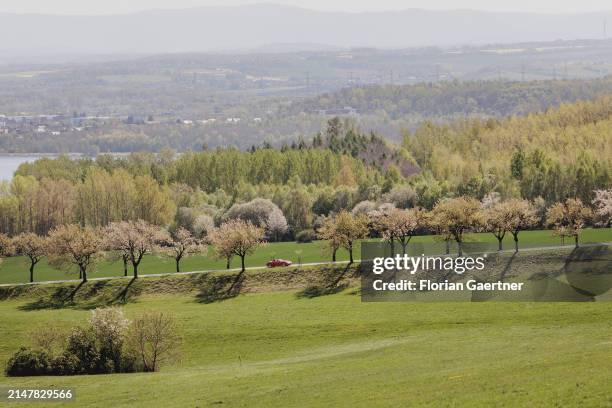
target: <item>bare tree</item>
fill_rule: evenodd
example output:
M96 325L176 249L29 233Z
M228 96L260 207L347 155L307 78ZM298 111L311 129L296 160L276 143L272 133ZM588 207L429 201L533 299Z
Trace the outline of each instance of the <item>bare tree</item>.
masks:
M237 219L231 220L224 223L210 234L210 238L218 258L227 259L229 264L229 259L235 255L241 257L241 273L245 271L245 257L253 252L265 242L264 239L265 233L263 228L255 226L251 222Z
M160 365L177 355L181 340L177 332L177 327L174 318L162 312L148 311L141 316L133 320L128 331L127 340L128 345L139 360L145 372L153 372L158 371Z
M99 229L88 227L83 227L72 224L57 227L50 232L49 237L49 253L51 257L51 264L61 267L69 265L74 265L78 267L79 271L79 276L85 283L87 280L87 274L92 270L99 258L104 247L102 234Z
M33 233L22 233L13 238L12 245L16 254L27 257L30 263L29 272L29 281L34 283L34 268L47 253L48 249L47 240L46 238Z
M168 236L162 247L164 253L175 260L176 268L176 272L180 272L180 261L185 257L195 254L206 252L206 247L198 240L186 229L181 227L173 233Z
M142 220L135 221L125 221L112 223L107 226L106 231L106 246L127 255L127 257L133 268L133 275L134 279L138 278L138 268L145 254L154 251L165 238L163 231L158 227Z

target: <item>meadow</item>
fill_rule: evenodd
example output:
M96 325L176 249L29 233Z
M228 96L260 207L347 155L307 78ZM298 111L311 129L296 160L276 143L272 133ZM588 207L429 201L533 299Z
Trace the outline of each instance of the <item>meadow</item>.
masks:
M313 298L298 297L295 291L270 292L241 295L221 302L201 303L192 295L146 295L123 307L128 317L150 309L170 312L178 319L184 339L181 359L157 373L62 377L1 378L0 385L8 387L43 388L73 388L77 401L52 406L107 407L207 407L336 406L369 407L425 406L430 407L460 406L479 407L501 406L600 407L612 405L612 320L612 303L361 303L357 288L350 287L337 294ZM4 364L9 355L28 341L28 334L33 328L52 325L66 328L84 323L90 312L79 307L34 310L24 307L30 299L0 301L0 363ZM42 405L38 402L13 404L22 407Z
M93 308L119 304L129 319L151 309L167 312L175 316L183 340L179 358L155 373L11 378L0 376L0 387L73 389L77 400L52 406L112 407L301 407L395 407L399 406L446 407L450 406L487 407L493 406L592 407L612 406L612 319L612 302L420 302L370 303L361 301L356 268L342 265L322 265L305 267L247 271L241 292L228 297L216 297L210 288L226 293L216 282L232 282L237 271L141 278L136 281L117 279L80 284L68 283L0 288L0 367L19 347L31 344L31 331L42 328L60 331L85 324ZM543 250L521 252L515 262L538 270ZM322 294L307 289L334 281L339 272L343 278L337 290ZM41 402L19 403L20 407L41 406Z
M260 248L252 255L246 258L246 267L263 267L268 260L275 258L288 259L295 263L310 263L331 261L331 255L324 242L317 242L300 244L293 242L270 243ZM0 284L17 283L27 282L29 278L28 261L22 257L4 258L0 267ZM226 265L224 260L215 259L212 248L209 248L207 254L185 258L181 263L181 271L198 271L224 269ZM139 269L140 275L166 273L171 273L175 271L174 259L154 254L145 257ZM560 239L547 230L521 232L519 236L519 244L524 247L535 246L557 245L561 244ZM43 259L35 268L35 281L78 279L77 271L62 271L55 269L48 265L47 260ZM89 278L123 276L123 264L119 261L104 260L100 262L95 271L90 274ZM585 229L581 236L581 242L587 243L604 242L612 242L612 229L607 228L599 229ZM467 241L496 243L494 236L489 233L476 233L467 235ZM434 241L434 236L418 236L413 238L413 243L430 243ZM348 261L348 253L342 249L337 254L337 261ZM506 249L511 249L514 244L509 233L503 242ZM231 268L238 268L240 263L238 258L234 258L231 264ZM359 259L360 245L358 242L354 250L355 258ZM571 239L567 239L565 244L571 244Z

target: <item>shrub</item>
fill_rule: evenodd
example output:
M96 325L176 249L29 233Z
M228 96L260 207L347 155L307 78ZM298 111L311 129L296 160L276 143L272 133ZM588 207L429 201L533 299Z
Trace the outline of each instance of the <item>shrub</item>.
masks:
M178 335L175 320L170 316L161 312L151 312L149 311L134 320L130 328L128 336L128 343L132 351L132 355L138 356L138 364L143 371L148 372L158 371L159 367L165 362L177 356L181 339Z
M311 229L306 229L308 230L303 230L298 233L297 233L295 238L297 243L309 243L316 239L316 235L315 231Z
M96 343L100 360L99 365L99 369L107 373L117 372L121 370L122 350L125 333L130 322L125 318L120 308L109 308L97 309L93 311L90 320L91 326Z
M145 371L157 371L162 363L176 356L180 338L176 332L174 319L162 313L148 312L135 320L132 325L118 308L106 308L93 311L88 327L74 327L67 337L55 328L51 327L34 331L32 338L35 348L21 348L8 360L5 370L7 376L66 375L93 374Z
M96 340L93 331L80 328L75 328L69 336L65 356L70 356L66 358L74 359L78 362L75 368L75 374L91 374L100 373L100 355L96 346Z
M47 326L34 329L30 334L30 339L35 349L39 349L45 351L47 355L53 358L59 355L64 351L66 344L66 332L60 328Z
M377 209L377 205L375 202L366 200L367 201L362 201L355 205L355 206L351 211L353 215L358 215L360 214L367 215Z
M389 193L385 194L383 198L384 200L393 204L398 208L411 208L415 206L417 202L418 196L416 192L412 187L408 186L395 186Z
M79 374L81 369L82 364L80 360L73 354L67 352L55 358L51 363L49 373L55 375L70 375Z
M49 373L50 359L47 353L41 350L35 350L28 348L22 347L8 360L5 372L7 376L33 376L46 375Z

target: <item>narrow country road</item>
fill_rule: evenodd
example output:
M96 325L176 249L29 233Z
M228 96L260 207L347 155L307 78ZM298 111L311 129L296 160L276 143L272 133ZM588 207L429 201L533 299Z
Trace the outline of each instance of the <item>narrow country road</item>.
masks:
M184 272L173 272L153 274L140 274L140 278L146 278L196 274L222 272L238 272L241 268L233 268L231 269L225 269L203 270ZM24 286L63 283L73 283L80 282L80 279L69 279L63 280L44 281L28 283L10 283L0 284L0 287ZM336 262L319 262L296 264L291 265L287 268L296 268L306 266L331 265L338 265L347 264L349 261L338 261ZM526 248L521 249L520 252L526 252L552 249L573 248L573 245L566 245L564 246L549 246ZM117 279L132 279L131 275L126 276L115 276L107 277L89 278L88 281L101 281ZM581 244L581 247L611 246L612 243L596 243L594 244ZM262 270L270 268L265 266L259 266L255 267L247 267L246 270ZM514 248L501 251L501 253L507 253L514 252ZM437 255L428 255L431 256L446 256L444 253ZM362 260L358 259L353 262L358 263ZM499 254L499 251L494 252Z

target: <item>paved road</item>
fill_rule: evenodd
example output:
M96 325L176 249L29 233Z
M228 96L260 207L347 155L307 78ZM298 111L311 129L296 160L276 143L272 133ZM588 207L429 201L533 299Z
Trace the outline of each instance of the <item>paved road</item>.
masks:
M153 274L139 274L140 278L160 277L182 275L187 275L216 272L237 272L241 270L240 268L233 268L231 269L226 269L204 270L184 272L176 272ZM52 284L57 283L77 283L81 281L80 279L70 279L66 280L41 281L29 283L16 283L0 284L0 287L25 286L30 285ZM305 266L348 264L348 261L339 261L337 262L319 262L311 263L293 264L288 268L296 268ZM106 277L88 278L88 281L101 281L117 279L132 279L131 275L126 276L116 276ZM265 266L260 266L256 267L247 267L246 270L259 270L270 269ZM355 262L360 262L360 260L356 260Z
M144 278L183 275L187 275L216 272L238 272L241 268L235 268L231 269L204 270L184 272L175 272L155 274L142 274L138 276ZM64 280L44 281L29 283L16 283L0 284L0 287L22 286L61 283L71 283L80 282L80 279ZM304 266L331 265L336 265L347 264L349 261L339 261L337 262L318 262L310 263L294 264L289 268L296 268ZM527 248L520 249L520 252L527 252L551 249L572 248L574 245L566 245L564 246L550 246ZM117 279L132 279L132 276L117 276L107 277L89 278L88 281L101 281ZM599 243L595 244L581 244L581 247L608 246L612 246L612 243ZM256 267L247 267L246 270L260 270L269 269L265 266L260 266ZM505 253L514 252L514 249L508 249L500 252ZM430 256L445 256L445 254L429 255ZM358 259L354 261L358 263L362 260Z

